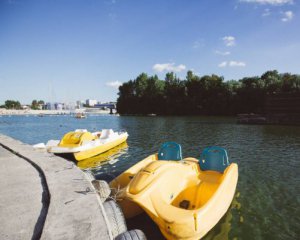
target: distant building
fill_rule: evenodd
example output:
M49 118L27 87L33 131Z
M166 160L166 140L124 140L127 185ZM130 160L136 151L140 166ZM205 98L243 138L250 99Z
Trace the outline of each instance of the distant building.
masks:
M38 104L37 108L40 110L42 110L44 108L44 104Z
M72 110L76 109L76 104L72 102L66 102L68 103L63 103L63 109L66 110Z
M48 110L62 110L65 108L62 106L65 106L61 103L51 103L49 102L45 104L45 109Z
M45 109L48 110L54 110L55 108L54 104L49 102L48 101L45 105Z
M21 109L26 110L30 109L30 106L26 105L21 105Z
M86 105L92 107L97 104L97 100L87 99L86 101Z
M54 106L55 106L55 110L63 110L63 104L61 103L55 103Z
M83 108L84 102L80 100L79 100L77 101L76 102L76 108L79 109Z

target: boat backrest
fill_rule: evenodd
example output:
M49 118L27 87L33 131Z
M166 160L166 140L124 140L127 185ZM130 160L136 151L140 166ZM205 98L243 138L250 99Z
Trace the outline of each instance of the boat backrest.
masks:
M101 132L99 131L98 132L94 132L91 134L97 138L100 138L101 134Z
M87 132L87 129L76 129L75 132Z
M158 160L182 160L182 156L181 145L175 142L167 142L163 144L162 145L160 149L159 148L158 156Z
M114 131L111 129L104 129L101 131L101 135L99 139L105 139L110 138L108 137L114 134Z
M201 154L199 162L200 166L200 169L204 171L208 170L217 171L223 173L225 169L229 166L229 162L227 152L224 148L215 146L213 146L205 148Z
M91 141L95 139L95 135L94 137L90 132L86 132L76 131L78 132L74 131L76 132L70 132L64 135L62 139L59 144L59 146L66 146L79 144L83 142L84 140L88 140Z

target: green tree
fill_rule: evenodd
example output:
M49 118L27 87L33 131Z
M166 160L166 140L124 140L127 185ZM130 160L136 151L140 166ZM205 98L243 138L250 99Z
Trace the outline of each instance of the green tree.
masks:
M186 80L188 81L192 81L194 79L194 75L192 71L190 69L187 73Z
M180 80L172 71L171 73L167 73L165 77L165 81L164 96L166 100L165 103L166 114L171 115L179 115L184 114L186 109L185 108L187 92L186 91L185 82Z
M205 113L211 115L225 115L229 114L228 108L230 96L230 94L227 88L226 89L226 84L223 83L224 79L223 77L214 74L212 75L211 75L207 84L206 98Z
M300 75L293 74L293 75L289 73L285 73L281 75L282 80L281 89L282 92L299 92L300 90Z
M141 97L145 95L147 93L145 93L147 86L147 81L148 77L146 73L143 73L139 75L135 80L135 85L136 95L137 97Z
M186 78L187 80L185 85L186 85L187 96L188 102L187 106L189 114L201 114L203 111L203 103L202 98L204 91L204 87L198 76L194 75L193 75L191 71L189 71Z
M145 90L145 94L143 99L143 103L145 103L143 111L146 114L152 113L159 114L163 113L165 104L164 103L164 83L165 82L158 79L157 75L150 77L147 80L147 86Z
M234 80L230 80L225 83L225 84L228 90L234 95L236 94L237 90L241 87L241 83L238 81Z
M265 72L261 77L262 82L263 80L264 87L266 91L268 94L272 94L277 92L280 91L281 85L281 78L277 70L271 70L273 71L269 71Z
M122 84L119 88L119 92L118 94L119 96L117 102L117 111L121 114L134 114L138 113L138 109L136 109L136 98L135 93L136 93L134 81L130 80L129 82L126 82Z
M264 88L264 84L261 78L259 77L246 77L240 80L241 84L241 88L237 91L238 96L236 100L237 100L238 104L237 105L237 112L242 113L264 113L265 93Z
M38 109L38 101L37 100L33 100L31 104L31 108L35 110Z
M175 72L168 72L167 74L166 72L165 80L166 82L171 83L174 81L175 81L176 77L174 73Z
M226 82L222 76L214 75L197 76L192 71L188 71L185 79L181 80L172 72L166 73L164 80L160 80L157 76L149 76L144 73L140 74L136 79L131 80L119 87L119 97L117 103L118 112L122 114L145 114L152 113L168 115L180 115L184 114L207 115L227 115L241 113L263 113L265 110L265 104L267 95L284 93L285 94L293 93L300 94L300 75L290 74L291 73L280 74L275 70L265 72L261 77L246 77L239 80L231 80Z
M21 109L21 105L19 101L11 100L6 100L4 106L6 107L4 108L11 109Z

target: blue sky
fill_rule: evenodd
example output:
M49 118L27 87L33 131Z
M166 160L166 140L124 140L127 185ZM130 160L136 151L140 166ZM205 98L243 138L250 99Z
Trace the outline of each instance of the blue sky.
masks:
M156 74L163 79L167 71L175 71L179 77L184 78L188 69L199 75L214 73L223 76L227 80L258 75L275 68L280 72L300 73L300 9L298 0L164 0L0 0L0 79L1 87L0 104L9 99L18 100L22 103L30 103L34 99L49 101L70 101L92 99L103 101L117 100L118 84L135 78L141 71L151 75Z

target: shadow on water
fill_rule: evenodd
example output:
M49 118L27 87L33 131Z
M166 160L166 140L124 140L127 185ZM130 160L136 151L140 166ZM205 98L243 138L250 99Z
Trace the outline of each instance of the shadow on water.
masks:
M232 222L235 215L235 219L239 219L240 224L241 223L243 222L243 218L240 213L241 205L238 201L238 198L240 194L238 191L235 195L235 197L232 202L231 205L228 210L225 214L216 225L216 226L209 231L202 239L205 240L228 240L234 238L230 236L230 235L232 228Z
M131 219L126 219L127 226L129 230L135 229L139 229L143 231L147 237L147 239L163 240L165 239L161 233L158 227L146 213L143 213Z

